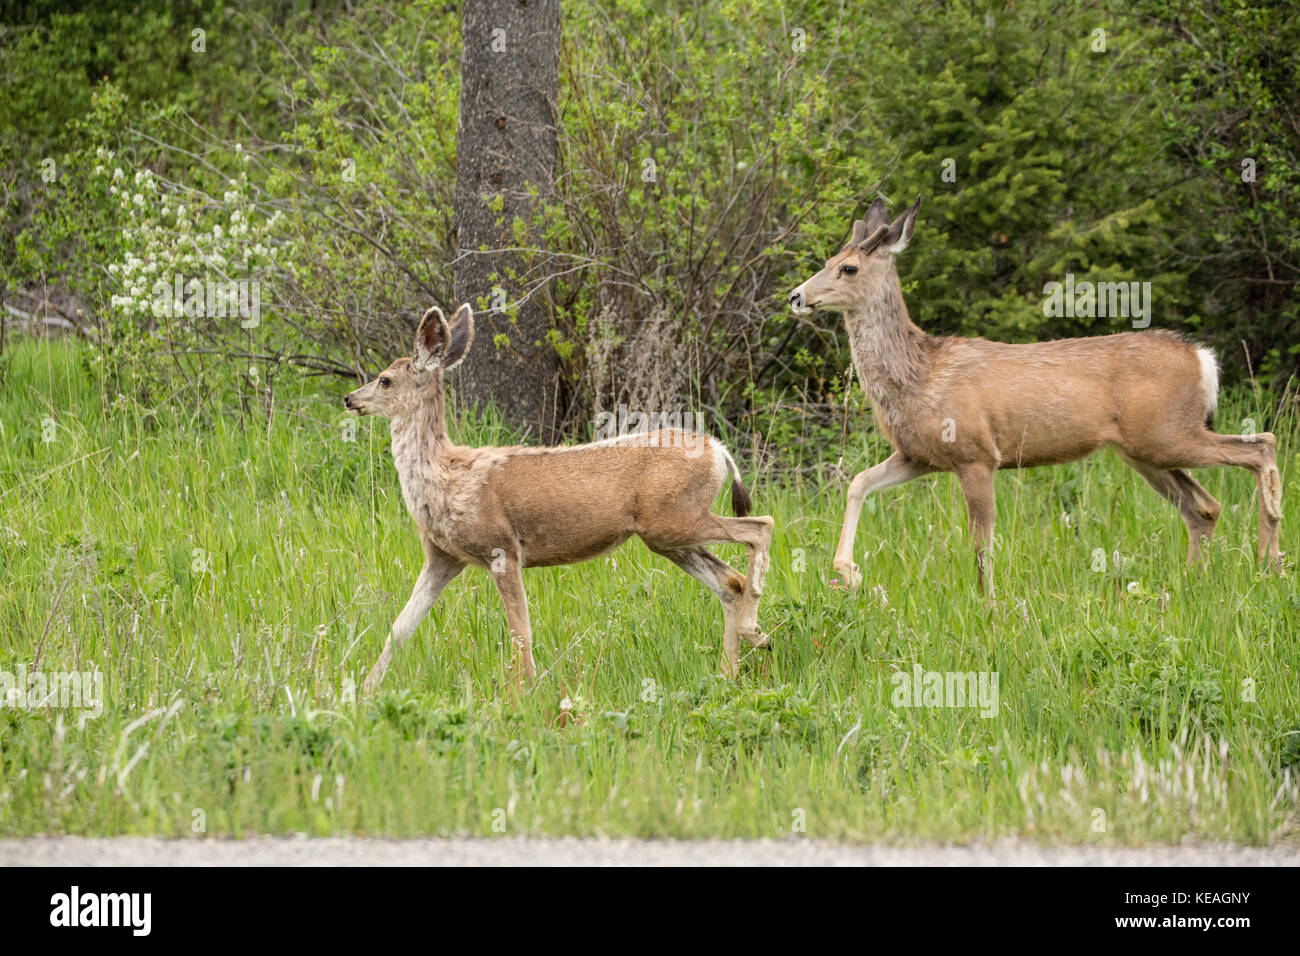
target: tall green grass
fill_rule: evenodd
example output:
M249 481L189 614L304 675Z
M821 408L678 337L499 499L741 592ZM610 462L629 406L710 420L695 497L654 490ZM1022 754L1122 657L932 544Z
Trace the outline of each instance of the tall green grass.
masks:
M961 840L1019 834L1047 841L1115 843L1225 838L1256 844L1292 838L1300 760L1300 602L1293 573L1269 577L1256 567L1254 482L1245 472L1205 471L1201 479L1226 509L1202 568L1184 567L1185 533L1176 512L1108 453L1071 466L1000 475L995 607L977 597L960 493L950 477L927 478L868 499L857 544L866 583L856 595L829 588L844 487L761 480L753 490L758 511L777 518L772 567L760 616L775 649L748 653L737 684L718 679L722 620L713 596L636 542L587 565L527 572L540 681L521 691L508 679L505 617L488 578L472 569L451 585L370 702L354 697L417 573L421 552L387 452L386 423L363 419L345 442L339 382L281 390L273 415L233 413L210 421L173 411L149 415L90 384L69 344L11 342L0 413L0 669L103 672L104 710L0 707L0 833L161 834L341 833L384 834L515 833ZM971 708L895 706L892 673L996 671L1000 705L992 719ZM1247 417L1279 432L1288 514L1300 514L1290 475L1297 423L1270 410L1268 395L1237 395L1219 417L1225 432ZM851 470L887 454L875 437L858 442Z

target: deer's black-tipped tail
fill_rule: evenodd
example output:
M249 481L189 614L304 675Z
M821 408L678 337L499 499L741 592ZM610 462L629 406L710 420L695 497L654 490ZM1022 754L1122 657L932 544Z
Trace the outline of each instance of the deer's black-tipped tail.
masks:
M741 479L740 472L733 457L721 443L715 440L713 444L715 460L720 470L724 463L732 478L731 501L733 512L738 517L746 517L751 513L752 503L750 496Z
M738 517L747 517L752 511L752 500L747 490L738 475L733 476L731 491L731 503L734 514Z

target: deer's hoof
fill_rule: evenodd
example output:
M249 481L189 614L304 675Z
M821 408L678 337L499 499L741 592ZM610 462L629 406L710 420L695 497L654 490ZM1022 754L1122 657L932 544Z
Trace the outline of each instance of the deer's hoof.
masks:
M862 576L856 564L847 565L835 565L835 571L836 577L832 579L830 586L834 589L841 590L856 591L862 583Z

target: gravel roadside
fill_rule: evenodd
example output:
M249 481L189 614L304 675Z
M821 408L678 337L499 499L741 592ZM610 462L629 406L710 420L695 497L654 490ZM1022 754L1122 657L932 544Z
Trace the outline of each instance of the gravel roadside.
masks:
M393 840L365 838L280 838L167 840L152 838L99 838L55 837L0 840L0 866L704 866L1115 866L1138 867L1201 866L1300 866L1300 847L1247 847L1223 844L1136 847L1044 846L1015 839L975 845L864 846L809 840L607 840L584 838L454 838Z

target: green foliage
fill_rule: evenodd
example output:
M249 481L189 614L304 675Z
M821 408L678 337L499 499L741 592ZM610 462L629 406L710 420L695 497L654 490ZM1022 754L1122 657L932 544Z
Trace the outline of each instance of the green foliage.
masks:
M1191 719L1199 726L1209 730L1216 730L1225 716L1222 708L1223 690L1220 674L1214 669L1194 662L1160 661L1139 658L1117 663L1105 676L1100 702L1149 730L1176 725Z
M253 428L227 417L196 428L188 411L164 405L145 421L82 370L80 345L22 342L14 349L0 422L0 670L99 671L104 710L0 706L0 827L7 833L195 835L200 810L207 836L291 833L778 837L801 823L808 838L868 840L1030 838L1059 842L1139 844L1213 839L1265 843L1282 838L1294 814L1300 601L1292 575L1261 575L1253 555L1252 477L1223 469L1197 475L1226 507L1203 569L1183 566L1184 530L1177 512L1113 457L999 476L998 601L992 608L975 592L960 492L950 477L927 478L870 498L859 536L866 585L855 595L829 588L844 480L800 478L754 486L755 502L778 521L760 619L774 647L745 653L738 683L717 678L723 619L710 593L634 541L602 560L527 573L539 683L519 688L510 678L506 618L487 574L460 575L396 659L376 699L357 693L422 559L387 450L385 424L363 419L352 443L339 428L339 388L280 388L275 409ZM1000 705L990 718L969 707L898 707L891 675L917 665L928 671L997 673ZM1259 415L1251 395L1226 396L1224 416ZM1298 427L1290 414L1277 427L1282 448L1294 448ZM1284 511L1300 512L1300 483L1286 481ZM1054 490L1070 483L1071 521L1062 520ZM475 441L482 422L452 422L456 437ZM865 465L869 451L849 449L846 470ZM1107 832L1093 830L1095 808L1107 811ZM742 546L720 553L743 568Z
M509 224L525 262L522 273L501 277L507 315L525 294L543 302L570 390L569 432L582 437L594 412L615 407L697 407L759 441L759 460L779 448L787 466L858 429L862 414L838 317L796 323L783 296L840 246L850 223L879 190L898 208L918 192L927 197L915 240L899 263L913 317L928 331L1020 340L1120 331L1126 319L1045 316L1044 286L1064 279L1151 282L1153 325L1183 327L1220 346L1228 381L1245 370L1240 342L1265 374L1284 377L1295 365L1299 248L1295 127L1288 110L1300 21L1287 4L1054 2L887 5L863 15L815 0L775 7L749 0L710 5L579 2L564 4L558 190L533 219ZM137 379L151 357L183 355L184 401L233 395L273 402L271 384L282 366L346 375L375 370L406 349L415 319L430 300L448 304L455 251L453 211L460 46L456 8L422 1L317 10L266 0L235 11L199 3L123 24L128 7L114 5L9 28L0 63L20 93L9 102L4 174L11 184L6 284L15 291L43 282L71 290L101 335L102 367L149 404L177 397ZM266 278L274 315L259 330L197 341L136 322L112 331L111 297L129 294L104 263L154 259L134 211L123 211L91 173L104 149L130 174L152 172L162 197L189 204L207 224L232 214L223 198L237 142L250 160L240 202L263 222L281 213L268 244L279 256ZM42 182L32 157L52 151L60 175ZM189 22L207 26L208 53L189 50ZM1255 160L1255 182L1242 182L1242 158ZM208 372L206 363L235 361L238 371ZM269 30L279 42L253 45L247 38Z
M774 687L744 688L722 678L712 678L702 683L697 706L688 715L692 734L708 746L728 753L789 743L806 746L814 743L830 721L820 711L819 707L793 687L785 685Z
M182 0L161 6L108 0L90 5L38 1L9 12L0 43L0 70L6 77L6 95L0 104L0 156L21 154L26 163L76 144L79 137L75 122L91 110L95 87L104 79L113 82L130 100L171 102L188 111L199 112L206 106L222 109L225 105L201 84L203 55L192 50L191 28L202 26L215 33L223 22L222 4L213 0Z
M122 205L109 194L110 181L93 170L119 147L122 126L128 122L128 100L118 87L107 81L92 91L89 110L69 123L75 145L55 165L62 172L50 183L43 186L48 195L34 204L28 224L15 238L14 258L6 279L11 285L43 277L59 280L72 294L93 299L109 278L102 266L125 253L121 235L124 219ZM69 260L81 267L63 265Z
M1160 159L1166 142L1157 111L1159 98L1141 54L1149 33L1109 3L995 5L891 7L868 59L859 60L839 84L870 83L866 167L876 172L898 209L918 193L926 196L915 241L898 263L914 318L928 331L1016 341L1122 331L1130 326L1124 319L1048 319L1043 312L1044 285L1073 273L1077 280L1151 281L1158 325L1185 325L1191 309L1179 274L1165 274L1151 253L1158 236L1178 226L1155 199L1176 183L1182 171Z
M1300 725L1290 727L1282 733L1281 744L1279 748L1280 764L1283 768L1290 768L1294 771L1300 767Z
M39 0L25 5L0 25L0 75L4 75L6 95L0 102L0 171L6 214L0 238L0 277L10 288L46 277L80 295L106 278L95 256L100 244L111 236L113 203L87 183L98 147L119 151L128 144L136 156L135 168L153 167L160 173L173 158L188 177L203 173L168 155L161 142L179 142L175 126L165 133L157 124L162 116L213 124L224 130L266 117L270 103L260 94L257 47L247 42L249 31L233 8L213 0L188 0L162 5L110 0L89 5ZM264 24L278 27L296 3L272 0L260 5ZM204 50L196 50L195 28L206 31ZM52 161L53 182L47 181L45 164Z
M868 187L856 173L851 148L853 110L842 108L824 73L835 51L803 13L746 0L714 5L574 4L567 10L565 58L562 67L560 193L532 244L557 261L550 271L566 273L551 291L555 323L567 341L577 345L568 362L588 408L724 405L729 415L748 408L747 396L728 391L770 361L771 349L789 346L791 320L775 297L793 283L797 251L789 237L806 221L813 240L827 244L843 224L812 212L852 208ZM815 35L810 45L793 31L791 25L806 22Z
M1274 379L1286 378L1300 365L1300 125L1294 113L1295 90L1300 87L1300 17L1294 4L1279 0L1197 0L1145 0L1135 6L1152 25L1150 52L1171 164L1187 182L1169 197L1178 227L1159 236L1158 255L1187 284L1187 296L1204 311L1201 333L1230 356L1244 348L1258 371Z
M425 0L365 5L194 1L159 10L113 1L71 12L54 2L0 28L0 174L5 214L0 246L6 300L58 290L92 338L77 347L9 341L0 360L0 661L103 670L108 694L101 718L0 707L0 824L7 832L190 833L194 808L207 810L210 832L487 833L500 812L513 832L773 836L806 809L809 834L847 838L1023 836L1093 840L1091 807L1107 809L1111 840L1274 839L1294 813L1299 602L1291 576L1262 577L1254 566L1249 475L1215 472L1205 483L1228 506L1204 570L1182 568L1183 528L1174 511L1111 458L1000 478L999 603L991 610L973 594L958 491L939 477L868 499L861 537L867 584L854 596L826 589L846 476L882 457L836 316L794 322L783 296L833 252L878 190L897 208L919 191L927 197L914 243L899 262L913 316L926 330L1020 340L1120 330L1113 320L1048 318L1042 288L1065 277L1152 282L1155 324L1183 327L1220 346L1228 379L1245 371L1240 341L1263 374L1284 378L1297 364L1300 219L1294 96L1300 24L1290 4L1238 0L909 4L565 2L558 190L532 220L509 223L526 269L501 281L544 302L573 397L570 432L613 405L698 408L739 448L754 434L755 500L779 522L762 617L775 649L747 655L738 685L714 679L722 623L709 595L634 544L604 562L529 573L542 683L521 693L503 677L510 647L490 583L464 574L406 649L373 704L350 697L421 561L378 422L340 422L339 391L281 370L357 376L404 352L422 308L451 299L460 38L456 6ZM164 323L141 303L140 277L220 263L268 284L263 324ZM888 676L910 665L1001 674L1000 715L891 706ZM1294 403L1245 389L1224 395L1221 421L1251 420L1295 444ZM453 428L467 444L511 440L492 414ZM207 30L207 52L190 49L193 28ZM765 480L779 453L788 481Z
M408 691L385 694L377 704L378 716L406 740L421 739L431 744L437 752L446 753L458 751L471 729L466 708L441 707Z
M284 130L275 149L262 152L268 198L286 213L281 229L285 267L276 278L275 293L280 308L292 318L297 334L347 366L375 371L409 350L415 325L429 303L450 304L454 243L452 209L459 85L459 17L455 6L410 3L367 6L354 14L308 23L271 55L268 69L279 83Z

